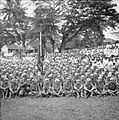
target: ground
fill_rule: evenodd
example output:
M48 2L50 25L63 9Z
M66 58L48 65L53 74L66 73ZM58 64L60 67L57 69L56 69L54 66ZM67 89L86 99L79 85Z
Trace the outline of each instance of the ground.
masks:
M1 112L2 116L1 119L4 120L119 120L119 97L115 96L107 96L109 97L95 98L90 98L86 99L82 98L66 97L58 98L30 98L28 97L20 98L5 100L1 100Z

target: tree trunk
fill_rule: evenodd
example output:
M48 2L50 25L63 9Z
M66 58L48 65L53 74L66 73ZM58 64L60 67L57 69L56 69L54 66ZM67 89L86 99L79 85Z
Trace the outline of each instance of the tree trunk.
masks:
M23 33L21 34L22 38L21 36L22 44L23 53L21 54L25 54L26 53L26 49L25 40L25 34Z
M61 44L61 45L59 49L59 53L63 52L61 51L64 50L66 45L66 41L63 41Z
M79 34L79 30L80 32L84 26L85 25L82 26L76 31L75 32L70 38L68 38L69 32L66 36L66 34L63 34L63 37L61 45L59 49L60 54L62 50L64 50L65 47L67 42L73 41L71 40Z
M53 50L54 53L54 43L52 44Z

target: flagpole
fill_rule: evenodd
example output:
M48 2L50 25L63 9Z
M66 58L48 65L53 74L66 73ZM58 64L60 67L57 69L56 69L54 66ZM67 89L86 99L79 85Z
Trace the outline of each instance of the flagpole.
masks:
M42 44L42 31L40 31L39 34L39 40L38 53L38 69L41 73L42 75L43 69L43 59L42 56L43 58L43 54L42 47L43 47Z
M40 44L40 57L42 57L42 32L40 30L40 42L39 40Z

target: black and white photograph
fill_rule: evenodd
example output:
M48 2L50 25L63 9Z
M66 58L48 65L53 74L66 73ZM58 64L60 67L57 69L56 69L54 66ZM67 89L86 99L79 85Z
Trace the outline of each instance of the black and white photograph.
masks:
M0 120L119 120L119 0L0 0Z

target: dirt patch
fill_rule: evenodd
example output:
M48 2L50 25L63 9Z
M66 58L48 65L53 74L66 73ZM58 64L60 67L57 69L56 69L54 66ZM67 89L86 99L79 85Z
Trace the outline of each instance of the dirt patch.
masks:
M119 97L114 96L116 97L108 96L110 97L94 98L89 98L87 99L70 97L66 98L67 97L55 98L27 98L29 97L13 99L5 100L1 100L1 108L2 120L119 120Z

